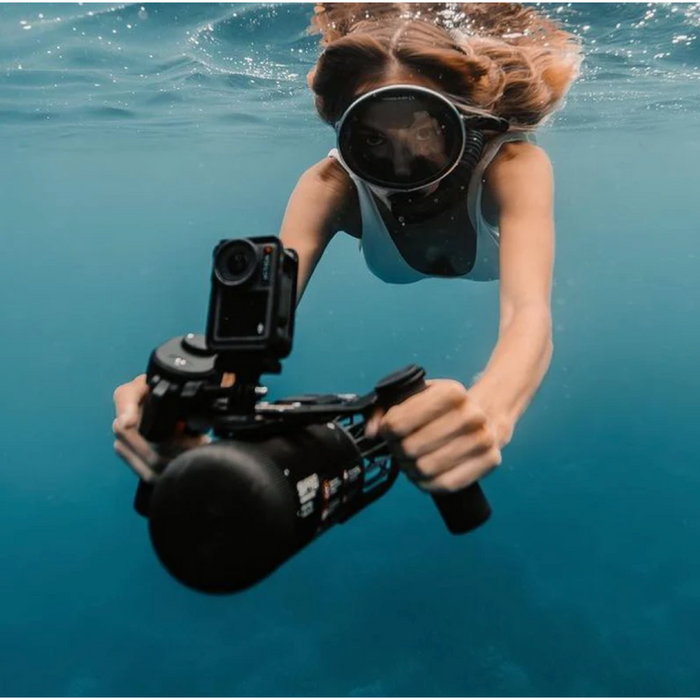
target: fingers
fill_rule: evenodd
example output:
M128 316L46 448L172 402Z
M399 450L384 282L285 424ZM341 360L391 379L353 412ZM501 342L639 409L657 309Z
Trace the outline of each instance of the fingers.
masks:
M153 477L154 471L144 459L137 453L131 449L129 445L119 440L115 440L114 445L114 450L120 457L138 476L146 481L150 481Z
M495 448L472 458L466 462L446 472L435 478L416 482L422 490L433 493L446 493L459 491L476 482L485 476L497 466L501 464L501 455L499 449Z
M149 453L155 455L155 451L152 448L150 443L138 432L137 428L133 427L124 429L118 419L114 419L113 426L114 432L118 440L122 442L132 450L142 455L145 459L149 459Z
M417 483L428 481L454 469L465 462L478 458L485 454L491 454L494 460L500 464L500 453L492 432L487 426L470 434L459 436L446 442L440 447L417 458L399 456L401 467L413 481Z
M437 477L444 473L454 469L465 462L491 453L494 457L497 453L500 460L500 453L490 431L486 429L470 435L458 438L446 444L437 450L414 460L416 470L421 480L429 480Z
M116 417L111 426L117 439L113 445L117 454L143 478L152 473L160 461L160 457L152 447L138 431L141 414L141 406L148 392L145 374L138 376L130 382L123 384L116 389L113 396L115 407Z
M417 459L438 450L442 447L464 436L482 432L486 429L487 419L478 409L471 410L466 406L460 411L450 411L405 437L400 444L401 450L406 457L412 459ZM478 435L474 438L479 439Z
M118 387L114 392L113 398L118 422L121 429L125 430L136 427L140 419L141 406L148 392L148 387L146 381L146 374L141 374L131 381Z
M115 450L119 444L123 449L120 455L134 455L147 469L151 470L156 469L161 461L161 457L149 442L138 432L137 428L133 427L124 429L117 418L113 424L113 429L117 439L115 443Z
M371 416L367 421L365 425L365 437L372 439L377 436L383 418L385 414L381 407L375 407Z
M143 437L138 429L141 418L142 405L148 393L146 375L141 374L133 380L118 387L114 393L114 402L117 415L111 426L116 437L114 444L115 452L142 478L148 481L152 479L154 472L159 472L168 461L184 451L209 443L212 439L207 435L190 435L178 433L168 440L158 444L152 444Z
M412 456L410 441L414 436L404 439L401 444L402 452L409 454L399 459L401 468L414 483L424 490L438 492L460 490L477 480L497 466L501 464L502 458L494 430L486 422L474 430L465 433L459 431L459 420L451 424L443 422L444 434L431 441L431 445L439 445L433 449L424 448L420 443L416 442L417 448Z
M410 397L401 403L389 409L381 422L380 432L387 439L403 438L445 414L454 410L468 400L467 391L461 383L451 380L440 380L433 382L427 382L427 389Z
M212 439L207 435L180 435L166 443L153 445L146 441L135 428L124 430L120 428L114 431L117 437L114 443L114 450L122 460L136 472L138 476L149 482L155 473L161 471L168 462L182 452L210 443Z
M179 454L187 450L210 443L212 439L207 434L191 435L179 434L166 442L156 445L150 443L139 433L137 428L133 427L124 429L117 418L113 423L113 430L117 439L114 443L115 452L142 478L150 480L155 472L161 471L165 464Z

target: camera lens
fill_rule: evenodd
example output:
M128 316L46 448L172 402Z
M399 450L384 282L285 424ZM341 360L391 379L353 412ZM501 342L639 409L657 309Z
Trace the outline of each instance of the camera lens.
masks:
M250 261L248 256L247 256L242 252L236 252L228 257L227 264L228 270L232 276L237 277L241 275L245 272Z
M245 239L230 241L223 245L217 253L214 267L217 276L225 285L240 285L248 281L256 270L258 263L258 252L254 245Z

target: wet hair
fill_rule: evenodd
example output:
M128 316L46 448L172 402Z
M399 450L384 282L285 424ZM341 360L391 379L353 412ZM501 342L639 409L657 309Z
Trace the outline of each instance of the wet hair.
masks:
M580 39L534 9L517 3L318 3L309 31L321 33L324 49L309 77L319 115L329 124L335 124L357 95L399 72L409 73L460 103L508 119L514 128L534 129L561 107L567 92L578 75L582 57Z

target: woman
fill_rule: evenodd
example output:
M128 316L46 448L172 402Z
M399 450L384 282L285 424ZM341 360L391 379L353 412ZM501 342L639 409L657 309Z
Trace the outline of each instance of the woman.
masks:
M302 175L288 203L279 237L299 254L299 300L330 239L340 231L358 238L368 269L388 283L404 284L435 276L475 281L500 280L500 335L487 367L470 387L446 378L430 381L426 390L383 413L376 412L366 429L391 441L406 473L426 492L457 491L480 479L501 462L501 450L511 439L516 425L540 385L550 363L552 348L550 303L554 245L552 168L546 153L534 143L533 131L558 109L577 74L581 59L579 40L531 8L516 4L324 3L317 6L311 29L321 32L324 51L308 77L320 117L336 130L338 147ZM116 389L115 449L128 462L158 460L157 451L135 432L146 392L144 375ZM176 440L179 449L195 443Z

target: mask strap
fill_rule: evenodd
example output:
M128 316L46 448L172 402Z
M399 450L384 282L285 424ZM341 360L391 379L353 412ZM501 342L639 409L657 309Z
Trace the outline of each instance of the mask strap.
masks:
M467 128L481 130L491 130L503 133L509 130L510 124L508 120L500 117L492 116L463 116L462 117L464 123Z

